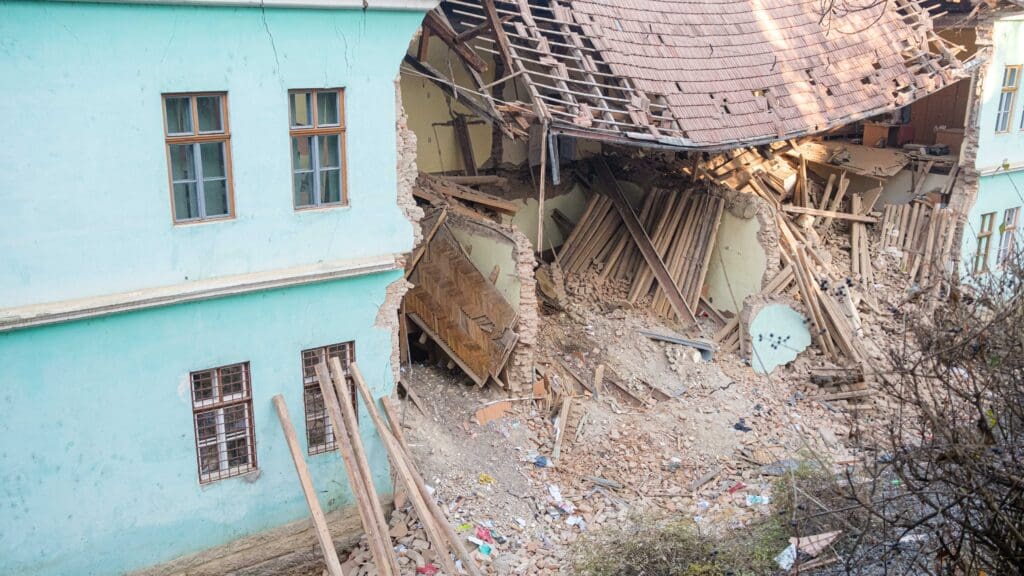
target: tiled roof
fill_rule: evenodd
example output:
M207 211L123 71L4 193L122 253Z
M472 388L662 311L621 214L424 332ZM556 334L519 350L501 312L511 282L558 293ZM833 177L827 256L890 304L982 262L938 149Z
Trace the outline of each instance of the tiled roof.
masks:
M630 139L686 148L720 148L768 141L817 132L900 107L958 80L961 65L932 31L929 15L912 0L847 0L842 6L878 5L864 10L850 10L822 18L821 0L514 0L495 3L498 15L507 17L503 29L510 42L511 61L538 96L533 106L558 130L622 140ZM485 0L444 0L442 6L458 32L468 30L486 20ZM474 40L478 49L500 56L498 45L487 34Z

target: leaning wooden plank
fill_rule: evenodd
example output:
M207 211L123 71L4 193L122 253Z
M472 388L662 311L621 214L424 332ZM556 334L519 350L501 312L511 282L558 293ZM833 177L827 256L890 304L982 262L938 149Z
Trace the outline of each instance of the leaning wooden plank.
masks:
M832 219L848 220L853 222L868 223L872 224L877 222L877 218L858 214L850 213L838 212L831 210L824 210L788 205L782 207L783 211L791 213L825 217Z
M384 444L397 476L402 482L417 514L424 527L428 539L434 547L439 561L447 574L458 574L457 570L446 545L446 540L436 522L429 506L416 485L413 474L410 470L411 465L404 457L403 451L378 412L376 402L356 363L352 362L349 367L349 371L364 402L381 439Z
M572 397L567 395L564 398L559 414L559 419L556 430L556 435L552 452L552 462L557 465L560 458L562 445L568 420Z
M835 212L839 210L850 182L846 177L846 171L841 172L836 195L832 201L829 211ZM832 217L826 217L821 226L820 231L823 235L828 232L832 222Z
M304 456L298 441L284 398L280 395L276 395L271 399L274 405L305 497L309 508L315 531L321 547L330 576L344 576L342 568L332 539L328 529L327 522L316 495Z
M345 373L338 357L332 357L330 361L330 376L334 389L335 397L330 399L340 406L341 415L345 423L345 431L348 433L356 463L364 480L364 488L369 498L377 524L384 556L377 564L379 570L382 574L386 571L379 568L385 564L390 564L391 573L397 576L401 573L395 555L391 553L393 548L390 539L388 523L372 480L372 474L360 433L352 396L345 379ZM318 368L318 378L322 370Z
M374 558L374 563L379 573L399 575L397 564L392 557L388 525L382 510L367 467L361 465L353 443L353 438L358 438L357 428L349 435L351 423L344 415L326 363L321 361L315 368L324 406L331 421L335 440L341 454L353 493L356 497L361 519L367 535L367 541Z
M413 464L412 454L402 431L397 412L388 397L382 397L381 404L389 424L391 432L402 448L404 457L409 464L409 470L416 485L434 516L438 524L442 527L449 542L471 576L484 576L462 540L455 531L447 517L428 490L425 482L421 475Z
M668 271L652 245L650 239L642 227L610 169L602 157L597 164L598 170L598 184L609 193L613 204L619 213L648 265L652 270L677 315L681 321L696 325L696 317L683 297Z

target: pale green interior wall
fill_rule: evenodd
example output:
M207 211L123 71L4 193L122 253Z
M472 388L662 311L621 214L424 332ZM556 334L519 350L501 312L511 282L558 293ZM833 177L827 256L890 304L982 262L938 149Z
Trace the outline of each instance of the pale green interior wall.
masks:
M805 317L786 304L769 304L759 311L750 323L749 332L752 350L751 365L757 373L769 373L779 366L793 361L797 355L810 345L811 337L807 327Z
M996 212L988 257L988 269L997 273L996 257L1000 240L1000 226L1003 221L1005 209L1020 207L1022 212L1018 217L1018 226L1015 238L1018 247L1024 245L1024 170L980 177L976 201L970 210L963 232L961 251L961 273L966 277L972 273L974 261L978 246L978 234L981 229L982 214Z
M457 225L449 225L453 235L466 251L470 260L474 265L484 276L489 278L496 264L500 270L495 286L513 308L519 307L521 283L516 273L515 246L511 240L497 237L486 232L476 231L470 226L464 228Z
M994 169L1003 164L1004 160L1012 165L1024 163L1024 131L1020 130L1022 115L1024 111L1024 79L1021 80L1011 118L1009 133L995 134L996 118L1004 70L1006 65L1024 65L1024 16L1000 20L994 23L993 34L994 47L991 61L983 82L982 102L979 118L979 137L976 167L980 170Z
M157 563L308 516L308 510L270 397L279 393L285 397L304 452L306 448L300 354L303 349L354 340L361 370L378 397L391 391L390 330L372 327L387 284L401 278L401 271L130 313L0 334L0 509L0 573L43 576L113 574ZM254 482L238 477L199 486L188 380L189 372L243 361L250 361L259 477ZM305 456L323 507L333 509L352 502L339 453ZM390 494L391 486L385 452L360 401L361 430L378 491Z
M545 249L561 246L565 238L551 216L555 209L565 214L572 222L576 222L586 209L587 198L581 185L576 184L565 193L560 195L545 198L544 213L544 237ZM512 219L512 223L536 245L537 237L538 202L536 189L531 196L518 201L522 206Z
M0 74L7 88L0 103L5 145L0 152L0 271L0 307L88 296L323 261L408 251L412 245L412 227L396 206L395 76L423 12L277 9L13 1L0 4ZM173 227L160 95L170 91L228 91L236 219L224 222ZM339 87L346 88L347 155L350 208L295 212L293 207L286 95L289 88Z
M738 217L724 210L713 247L704 286L707 298L716 309L738 314L742 308L745 297L761 292L762 280L768 264L764 249L758 240L760 225L756 218L746 219Z

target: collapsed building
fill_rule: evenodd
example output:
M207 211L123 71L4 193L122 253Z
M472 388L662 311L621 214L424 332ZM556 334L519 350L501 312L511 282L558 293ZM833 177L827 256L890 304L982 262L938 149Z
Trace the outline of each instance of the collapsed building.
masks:
M958 37L936 31L929 9L917 2L879 3L840 14L822 11L820 3L736 2L696 5L680 13L669 3L447 0L429 14L404 60L402 88L411 124L419 137L418 159L425 198L442 185L446 204L505 234L525 233L538 257L536 282L544 305L556 308L564 288L603 293L658 314L687 337L742 354L757 371L769 371L811 343L838 365L857 366L869 358L871 343L862 342L857 307L874 304L870 293L881 250L899 251L899 264L915 282L937 287L954 279L961 218L947 205L958 176L958 151L943 143L964 126L938 126L940 94L963 94L969 73L961 60L971 54ZM519 349L532 350L532 337L510 336L488 319L481 325L476 296L456 288L447 312L428 320L406 308L415 347L434 342L477 383L489 379L512 391L525 390L542 371L493 372ZM528 267L500 266L477 255L479 276L494 283L507 274L530 283ZM899 118L931 98L928 112L911 114L928 134L922 146ZM465 366L487 345L491 350L491 378ZM850 262L833 262L821 247L842 235ZM535 315L516 317L508 329L536 334ZM480 240L470 231L456 240L471 260ZM881 244L875 249L867 228L881 228ZM457 286L454 267L449 276L428 281ZM528 352L520 355L519 368L532 361ZM779 337L802 346L778 346Z

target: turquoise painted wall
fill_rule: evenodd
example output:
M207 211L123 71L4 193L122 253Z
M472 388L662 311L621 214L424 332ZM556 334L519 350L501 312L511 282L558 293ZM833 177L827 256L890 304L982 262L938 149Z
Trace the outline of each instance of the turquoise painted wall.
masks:
M1024 15L1011 18L1005 18L994 23L993 30L993 47L992 58L982 85L982 100L979 118L979 147L976 164L978 170L985 171L999 167L1005 161L1012 165L1024 163L1024 132L1021 128L1022 115L1024 115L1024 79L1020 80L1020 85L1010 121L1010 132L997 134L995 130L998 105L1005 66L1010 65L1024 65Z
M41 576L111 574L155 564L309 515L270 397L283 393L302 445L306 450L300 354L305 349L354 339L359 366L378 397L391 391L390 331L372 326L387 285L402 276L400 271L117 315L0 334L0 552L0 574ZM253 481L237 477L199 486L188 380L189 372L244 361L250 361L259 477ZM352 501L338 452L306 457L323 506L333 509ZM386 454L370 424L361 427L379 492L391 493ZM360 422L371 422L364 406L360 406Z
M411 250L412 228L396 206L395 97L393 80L423 12L275 9L8 1L0 4L0 78L4 78L0 114L4 145L0 149L0 307L61 300L323 261ZM231 221L172 227L160 95L169 91L228 91L237 218ZM346 87L347 153L350 208L299 212L293 211L286 95L288 88Z
M961 254L961 273L965 278L971 275L978 245L977 236L981 228L982 214L996 212L988 261L989 270L997 274L996 257L999 244L1000 227L1006 208L1021 207L1024 213L1024 130L1020 128L1024 113L1024 79L1021 80L1010 120L1010 132L997 134L995 130L996 118L1004 70L1007 65L1024 65L1024 16L1011 17L994 22L992 60L982 81L979 121L979 140L976 167L981 173L977 197L969 212L962 239ZM1018 220L1017 244L1024 242L1024 214ZM1010 170L1002 168L1005 162Z
M961 274L966 278L970 277L978 245L977 237L982 225L982 215L994 212L995 216L988 258L988 267L991 272L998 274L1000 270L995 262L1000 240L1000 226L1003 221L1005 210L1009 208L1020 207L1020 214L1018 218L1018 226L1015 238L1018 248L1024 247L1024 170L1019 170L980 177L978 193L974 206L970 210L963 234L961 252Z

